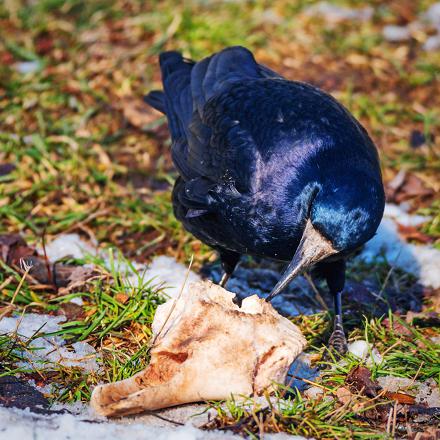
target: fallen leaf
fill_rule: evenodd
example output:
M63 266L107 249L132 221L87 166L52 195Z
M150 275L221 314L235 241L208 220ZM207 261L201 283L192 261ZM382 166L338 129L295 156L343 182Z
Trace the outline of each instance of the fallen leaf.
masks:
M409 329L404 325L400 322L394 318L391 326L390 322L391 321L387 318L382 321L382 323L386 329L391 329L392 326L392 330L398 334L404 336L413 336L413 335L410 329Z
M44 55L48 53L52 50L54 46L53 39L49 36L43 36L38 38L35 44L36 52L40 55Z
M409 440L438 440L440 437L440 429L434 426L430 426L432 427L426 427L423 432L417 432L409 434L408 437Z
M85 282L93 276L94 272L92 268L80 266L73 266L72 271L68 277L68 281L70 285L71 284L75 283L76 284Z
M434 191L431 189L425 187L422 180L413 174L407 174L405 181L402 186L398 190L394 201L399 204L405 201L416 198L419 199L423 199L431 197L434 195Z
M374 397L377 395L377 391L379 387L378 384L371 379L371 374L370 370L366 367L362 366L357 366L348 373L345 383L349 385L351 389L355 391L363 394L369 397Z
M19 265L20 259L36 255L35 249L28 247L24 239L18 234L4 234L0 236L0 258L9 265Z
M406 319L405 319L407 323L416 325L420 327L436 327L440 326L440 313L435 311L429 312L416 312L408 311L406 315Z
M405 181L406 177L406 171L402 169L385 185L386 199L389 201L393 201L398 191Z
M399 1L394 1L390 3L390 8L398 20L398 24L404 24L412 22L417 18L417 4L411 0L397 0Z
M129 300L129 296L126 294L122 293L118 293L115 297L116 300L122 304L124 304Z
M351 391L347 388L342 386L336 390L336 394L338 401L345 405L346 404L348 404L353 398L354 397Z
M147 127L157 120L162 116L160 112L157 111L145 103L141 100L136 98L125 98L122 102L122 108L123 114L126 120L132 125L137 128L143 128Z
M408 241L410 240L419 242L425 244L426 244L430 243L434 241L433 238L425 234L420 231L414 226L406 226L399 224L398 225L398 229L399 235L403 238Z
M389 391L385 392L384 396L389 399L394 400L401 404L406 404L411 405L415 404L415 398L407 394L402 393L398 392L392 392Z
M86 317L85 312L83 307L77 304L71 302L67 302L60 305L60 307L57 312L57 315L61 315L66 316L66 320L69 321L73 321L82 320Z

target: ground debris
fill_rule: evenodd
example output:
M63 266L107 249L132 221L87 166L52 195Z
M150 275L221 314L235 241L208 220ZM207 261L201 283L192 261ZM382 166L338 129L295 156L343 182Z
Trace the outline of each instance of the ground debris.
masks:
M378 384L371 379L371 371L366 367L362 366L358 366L349 372L345 381L348 386L356 392L364 394L369 397L376 397L378 389Z
M36 249L26 244L26 242L19 234L9 234L5 235L0 235L1 258L4 262L24 275L29 275L28 279L33 284L37 283L57 289L63 287L68 287L72 285L76 287L80 286L96 274L91 267L84 267L59 263L51 263L43 256L39 256Z
M14 376L0 376L0 405L6 407L13 407L23 409L28 408L34 412L39 413L48 413L49 401L44 397L42 393L37 390L26 382Z

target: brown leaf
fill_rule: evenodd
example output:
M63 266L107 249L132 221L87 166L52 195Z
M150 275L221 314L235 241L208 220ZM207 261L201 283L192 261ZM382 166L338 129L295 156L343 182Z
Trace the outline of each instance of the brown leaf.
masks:
M53 39L49 36L43 36L38 38L35 45L37 53L40 55L44 55L48 53L52 50L54 46Z
M136 98L125 98L122 102L122 108L123 114L126 120L132 125L137 128L144 128L150 125L161 117L161 113L157 111L145 103L141 100Z
M395 319L393 319L392 326L392 330L396 333L403 336L412 336L412 333L410 329L409 329L404 325L400 322ZM391 327L390 320L387 318L383 320L382 324L383 324L385 328L390 329L391 329Z
M338 401L345 405L353 399L353 395L351 391L347 388L342 386L336 390L336 394Z
M440 439L440 429L434 426L430 426L432 427L426 427L423 432L415 432L408 435L408 439L411 440L436 440Z
M70 302L66 303L62 303L57 313L57 315L62 315L66 316L66 320L69 321L83 320L86 316L83 307L77 304Z
M0 258L9 265L19 265L20 259L36 255L35 249L28 247L24 239L18 234L4 234L0 236Z
M420 327L440 327L440 313L435 311L420 312L416 313L417 312L408 311L406 315L406 321L407 323L416 325Z
M406 404L411 405L415 404L415 399L414 397L407 394L402 393L398 392L392 392L388 391L384 393L385 397L389 399L394 400L401 404Z
M79 266L74 266L68 278L69 285L70 284L76 283L74 284L82 283L86 281L92 277L94 273L93 269L87 267Z
M395 197L396 194L401 187L404 183L407 175L405 170L400 170L394 177L393 179L386 184L386 196L388 201L393 201Z
M390 8L394 14L395 14L399 24L404 24L412 22L417 18L417 3L411 0L397 0L399 1L394 1L390 3Z
M414 174L408 173L402 170L393 178L393 179L386 184L386 196L388 201L399 204L405 201L411 201L424 202L426 205L426 202L430 201L435 194L434 189L426 187L424 181Z
M406 226L399 224L398 225L398 229L399 235L403 238L408 241L409 240L417 241L421 243L426 244L430 243L434 241L433 238L423 233L413 226Z
M118 293L115 297L116 300L122 304L124 304L129 300L129 296L126 294L122 293Z
M416 198L419 199L423 199L428 198L434 195L434 190L425 187L422 180L413 174L407 174L404 184L399 188L395 197L395 203L401 203L408 200Z
M357 392L361 393L369 397L374 397L377 395L377 391L379 387L378 384L371 379L371 373L369 369L364 366L357 366L348 373L345 383L349 385L351 390Z

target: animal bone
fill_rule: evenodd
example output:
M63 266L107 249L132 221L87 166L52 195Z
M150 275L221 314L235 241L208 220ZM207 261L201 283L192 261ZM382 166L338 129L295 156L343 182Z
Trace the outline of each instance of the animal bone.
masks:
M254 295L243 300L241 309L232 301L235 295L207 281L192 284L187 291L175 300L170 300L158 307L153 323L153 345L151 351L151 362L144 370L125 380L95 387L90 403L99 414L107 416L118 416L163 408L191 402L226 399L233 395L260 395L266 391L273 391L273 383L284 383L289 366L304 348L306 341L297 327L287 319L279 315L270 304Z

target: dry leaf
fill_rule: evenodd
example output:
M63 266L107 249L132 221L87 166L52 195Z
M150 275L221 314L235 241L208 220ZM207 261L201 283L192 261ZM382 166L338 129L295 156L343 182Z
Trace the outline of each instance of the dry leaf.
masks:
M398 225L398 229L399 235L403 238L408 241L410 240L417 241L421 243L426 244L433 242L433 238L425 234L419 230L414 226L407 226L399 224Z
M122 102L122 108L123 114L126 120L132 125L137 128L144 128L150 125L161 117L161 113L157 111L145 103L141 99L135 98L125 98Z
M83 307L77 304L70 302L65 303L61 304L59 310L57 311L57 315L62 315L66 316L66 320L68 321L72 321L83 320L86 316Z
M35 249L28 247L24 239L18 234L5 234L0 236L0 258L4 261L9 265L19 265L20 259L36 255Z
M413 336L413 335L410 329L409 329L404 325L398 321L394 319L393 318L392 327L393 331L398 334L404 336ZM386 329L391 329L390 320L387 318L382 322Z
M347 404L353 399L353 395L351 391L347 388L342 386L336 390L336 394L338 401L345 405L346 404Z
M355 391L363 394L369 397L375 397L379 388L378 384L371 379L371 374L370 370L366 367L362 366L358 366L351 370L348 374L345 383L349 385L351 389Z
M122 293L118 293L115 297L116 300L122 304L124 304L128 301L129 297L127 294Z
M434 195L434 191L431 189L425 187L422 180L413 174L407 174L405 181L401 187L399 188L395 197L395 202L399 204L405 201L416 198L419 199L424 199L430 197Z
M402 393L398 392L392 392L388 391L384 394L386 398L397 401L400 404L406 404L411 405L415 404L415 398L407 394Z
M426 427L426 429L422 432L418 432L409 434L408 437L409 440L436 440L440 439L440 429L434 426L430 426L432 427Z

